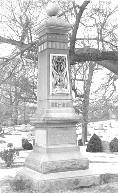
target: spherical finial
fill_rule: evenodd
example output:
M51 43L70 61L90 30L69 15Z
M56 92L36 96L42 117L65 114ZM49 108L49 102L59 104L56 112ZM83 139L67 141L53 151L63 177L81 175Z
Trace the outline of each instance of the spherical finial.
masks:
M47 15L53 17L51 16L56 16L58 14L59 10L58 4L50 2L49 2L46 9Z

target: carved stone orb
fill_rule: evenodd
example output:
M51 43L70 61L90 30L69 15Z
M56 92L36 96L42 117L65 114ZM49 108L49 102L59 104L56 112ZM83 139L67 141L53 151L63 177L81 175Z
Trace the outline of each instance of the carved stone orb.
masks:
M49 2L46 9L47 15L53 17L51 16L56 16L58 14L59 10L58 4L50 2Z

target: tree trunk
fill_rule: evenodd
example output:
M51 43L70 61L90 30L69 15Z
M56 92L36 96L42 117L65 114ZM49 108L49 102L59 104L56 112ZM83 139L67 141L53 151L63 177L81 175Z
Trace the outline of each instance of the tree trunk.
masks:
M84 89L84 93L83 106L83 110L82 114L83 112L83 116L82 131L82 141L84 145L86 141L87 143L87 130L88 120L89 104L89 99L90 91L92 80L94 70L95 64L91 62L90 61L89 66L88 78L85 82Z
M18 96L17 89L17 85L15 83L15 95L14 108L14 124L17 125L18 123Z
M18 104L16 100L14 108L14 124L17 125L18 123Z

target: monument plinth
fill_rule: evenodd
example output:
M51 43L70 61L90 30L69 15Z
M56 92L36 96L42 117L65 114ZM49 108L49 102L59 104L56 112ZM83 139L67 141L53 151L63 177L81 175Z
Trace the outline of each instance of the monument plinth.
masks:
M35 145L33 150L27 158L25 162L24 175L30 178L32 178L34 172L39 176L38 183L41 184L44 177L48 180L44 182L49 184L53 174L53 183L54 185L54 180L60 180L60 176L58 179L58 173L63 172L66 177L66 181L68 182L68 176L66 172L69 172L69 179L73 176L74 181L75 175L73 172L71 177L71 171L75 171L79 173L79 170L87 169L89 165L88 159L83 157L79 152L79 148L76 144L76 123L79 122L79 116L75 113L72 102L69 68L68 31L69 33L71 26L61 18L57 17L58 9L52 9L47 11L49 15L47 19L40 25L36 32L39 38L38 55L39 55L38 64L39 68L38 75L37 112L32 120L32 123L35 127Z

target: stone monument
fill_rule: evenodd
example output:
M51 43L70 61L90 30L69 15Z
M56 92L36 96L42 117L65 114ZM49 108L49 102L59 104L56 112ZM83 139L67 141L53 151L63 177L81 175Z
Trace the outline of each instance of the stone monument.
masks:
M38 189L39 192L45 192L49 189L53 190L60 189L69 189L73 187L78 175L80 170L84 170L89 167L89 163L88 159L82 156L79 151L79 148L76 144L76 123L79 122L79 116L75 113L72 102L69 67L68 33L72 27L66 21L61 18L57 16L58 12L58 7L53 3L50 8L50 5L47 10L48 17L39 27L36 32L39 39L38 54L39 55L38 64L39 69L38 73L38 77L37 110L32 122L35 128L35 145L32 151L26 159L25 166L22 171L18 175L21 177L29 179L33 182Z

